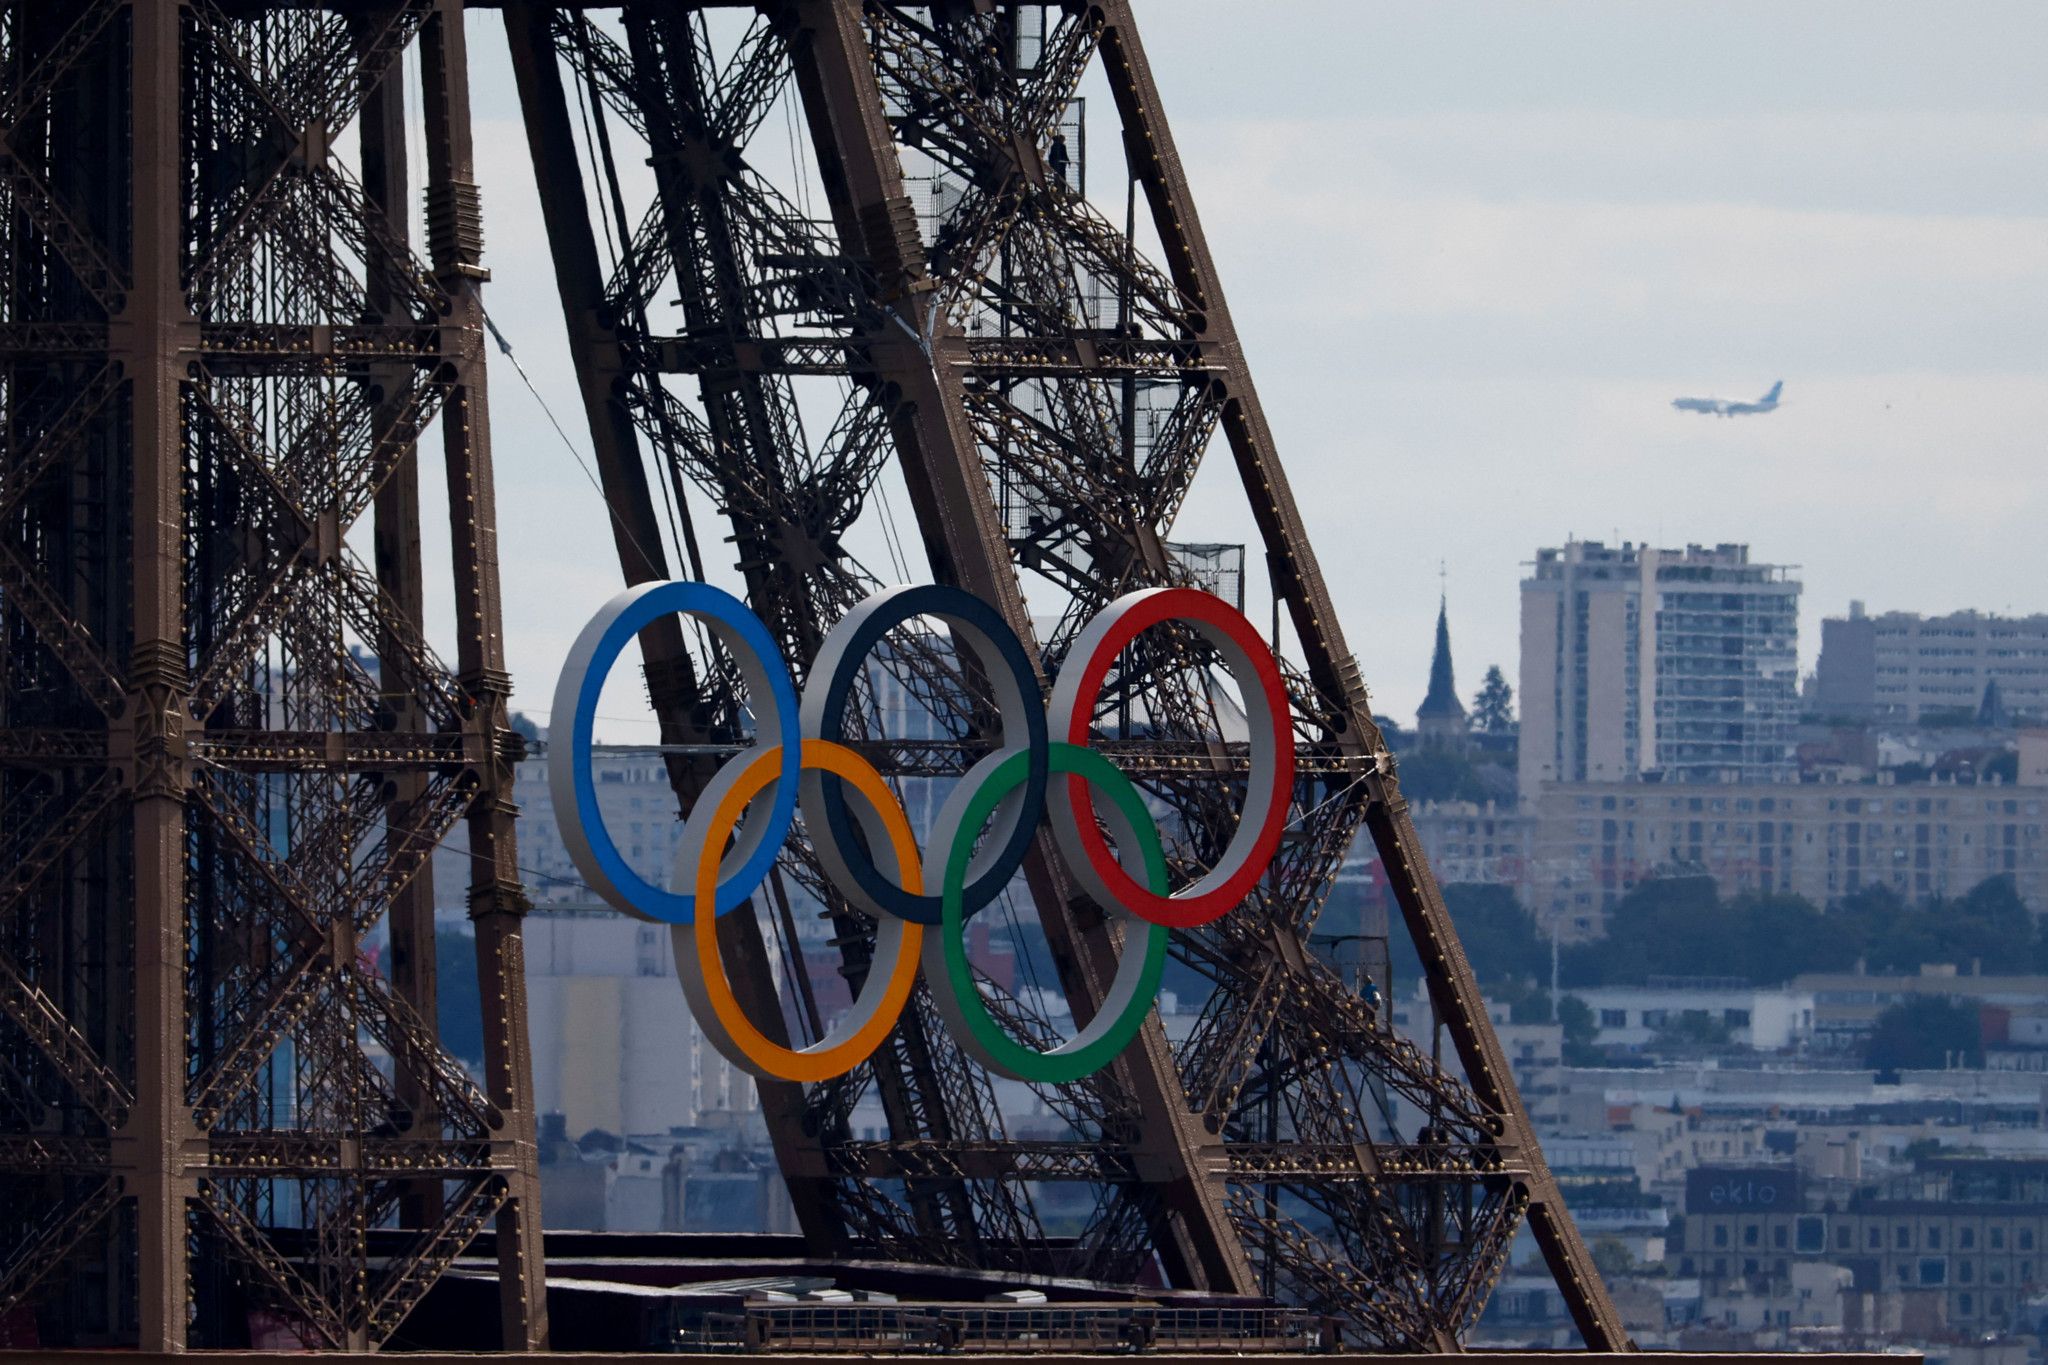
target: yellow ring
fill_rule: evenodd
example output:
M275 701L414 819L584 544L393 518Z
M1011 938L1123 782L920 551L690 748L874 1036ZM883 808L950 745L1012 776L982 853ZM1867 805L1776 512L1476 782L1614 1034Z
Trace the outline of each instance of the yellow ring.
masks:
M762 1075L798 1082L817 1082L839 1076L866 1060L894 1027L912 991L920 963L924 926L901 920L883 920L878 937L878 953L887 937L899 937L896 953L878 1004L859 1027L842 1040L829 1037L800 1050L774 1043L753 1024L734 995L717 946L717 916L699 913L693 919L695 948L706 995L730 1039ZM801 742L800 769L835 773L873 808L887 833L904 890L913 895L923 892L917 843L903 808L878 771L855 751L831 741L807 738ZM723 848L750 801L779 777L780 746L758 751L712 811L694 877L699 905L712 905L716 892Z

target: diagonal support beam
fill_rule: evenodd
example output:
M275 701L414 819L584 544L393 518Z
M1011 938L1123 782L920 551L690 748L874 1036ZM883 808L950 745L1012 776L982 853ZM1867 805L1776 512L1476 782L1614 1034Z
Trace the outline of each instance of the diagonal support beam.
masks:
M124 1123L135 1097L95 1051L89 1041L44 992L27 979L13 959L0 952L0 1008L38 1047L52 1067L99 1119L112 1129Z
M844 251L872 269L892 317L868 338L872 381L895 386L904 398L894 428L907 485L934 573L995 605L1036 660L1035 634L977 450L957 369L936 361L914 338L940 335L945 323L934 315L929 276L863 28L860 6L850 0L799 0L791 42L803 104ZM1142 1111L1133 1158L1162 1195L1154 1240L1175 1282L1225 1292L1254 1292L1253 1272L1224 1207L1221 1184L1213 1179L1216 1139L1195 1123L1175 1071L1172 1052L1155 1017L1115 1070ZM1105 996L1118 953L1105 917L1084 917L1047 833L1026 865L1026 875L1070 997L1097 1005Z
M1348 732L1341 737L1373 796L1366 823L1423 964L1434 1004L1473 1088L1498 1117L1500 1143L1529 1163L1530 1222L1555 1281L1589 1350L1629 1350L1632 1344L1539 1150L1533 1129L1397 785L1384 741L1373 722L1363 679L1344 642L1333 600L1322 575L1236 336L1173 138L1127 0L1103 0L1107 21L1102 48L1112 93L1124 121L1135 174L1149 202L1175 285L1205 313L1206 333L1226 359L1224 429L1269 557L1276 589L1285 599L1315 685L1345 705Z

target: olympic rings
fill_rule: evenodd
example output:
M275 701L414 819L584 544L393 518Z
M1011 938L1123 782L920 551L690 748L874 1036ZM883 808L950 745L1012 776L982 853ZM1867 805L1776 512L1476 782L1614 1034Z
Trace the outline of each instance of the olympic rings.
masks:
M994 901L1022 865L1035 833L1035 820L1024 815L1042 808L1046 791L1047 720L1043 708L1032 704L1037 688L1033 666L1020 641L992 607L957 588L933 585L892 588L872 595L845 616L824 641L803 694L803 732L834 742L842 737L847 700L869 654L890 628L923 615L945 620L976 657L994 690L1003 725L1003 744L964 776L963 785L974 786L988 771L1021 751L1030 762L1021 788L1002 803L1000 836L984 845L964 894L966 916ZM856 905L872 914L897 916L930 926L942 920L938 898L912 894L880 874L854 841L840 781L813 773L802 778L801 806L808 826L830 830L815 846L826 871Z
M1295 767L1289 704L1276 660L1244 616L1211 595L1183 588L1140 590L1111 603L1078 636L1043 708L1030 655L994 608L952 587L886 589L856 606L825 638L800 699L768 628L737 598L698 582L640 584L612 598L577 638L556 690L555 715L562 732L548 755L555 810L571 860L605 902L640 918L670 923L679 979L705 1037L737 1066L762 1077L815 1083L844 1073L871 1056L905 1009L921 963L938 1009L967 1053L1000 1074L1045 1084L1071 1081L1105 1066L1141 1029L1159 989L1170 931L1210 923L1249 896L1276 853L1292 798ZM671 612L700 618L740 667L758 722L754 742L718 771L693 804L684 826L676 890L656 888L628 867L604 826L591 774L592 725L603 683L629 638ZM1171 621L1191 626L1217 651L1243 699L1252 759L1240 821L1217 865L1180 891L1171 893L1160 831L1136 785L1088 743L1102 686L1118 657L1144 630ZM966 952L964 922L1001 895L1029 853L1041 811L1050 817L1060 853L1084 891L1125 923L1125 947L1100 1008L1072 1040L1043 1051L1020 1044L988 1012ZM719 954L716 919L746 901L766 879L799 809L827 880L878 923L875 962L850 1010L816 1043L796 1049L767 1036L737 1000ZM958 779L933 822L929 856L921 856L907 815L880 772L840 740L853 689L888 630L920 616L944 620L990 684L1002 719L998 746Z
M1043 1052L1019 1044L994 1019L983 1002L967 956L964 931L963 887L975 834L1004 796L1026 780L1025 755L1014 755L995 768L985 783L960 782L934 822L934 846L948 850L942 883L943 931L924 940L925 967L934 1002L965 1052L990 1070L1024 1081L1061 1084L1091 1074L1112 1060L1140 1030L1160 989L1170 932L1164 925L1144 923L1118 906L1126 925L1126 940L1115 976L1092 1020L1072 1040ZM1099 787L1111 798L1107 818L1126 857L1142 857L1146 878L1155 893L1165 892L1168 872L1159 833L1134 783L1098 752L1058 742L1049 747L1050 770ZM1132 930L1145 933L1142 946L1129 942Z
M851 1009L824 1038L806 1048L792 1049L772 1041L750 1022L733 993L717 949L715 917L699 915L691 928L672 927L679 980L707 1039L732 1062L759 1077L818 1082L844 1073L867 1059L898 1020L915 982L924 926L889 914L878 918L876 961ZM712 894L720 870L716 854L755 795L776 780L780 753L767 749L745 763L734 763L721 770L700 796L685 827L681 865L693 871L697 902ZM854 751L825 740L804 740L799 761L803 771L829 771L844 779L863 800L872 845L887 850L896 876L914 892L921 888L921 870L914 837L902 807L880 774Z
M567 719L567 743L551 743L549 773L552 802L567 851L593 891L616 909L643 920L686 924L695 917L696 899L655 886L638 876L617 851L597 802L590 755L596 706L606 678L627 641L652 622L674 612L701 618L736 660L757 709L766 701L772 706L782 775L771 807L749 813L716 887L714 913L722 914L742 904L765 879L794 821L801 738L795 686L766 625L738 598L701 582L666 581L639 584L613 596L577 637L558 683L552 714L557 725Z

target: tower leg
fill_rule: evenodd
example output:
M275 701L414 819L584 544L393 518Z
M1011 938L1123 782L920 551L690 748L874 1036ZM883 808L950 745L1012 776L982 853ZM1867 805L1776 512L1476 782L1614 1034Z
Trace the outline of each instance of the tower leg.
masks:
M442 415L459 629L457 675L472 708L469 733L479 783L467 820L471 870L469 909L475 932L488 1094L504 1118L498 1141L510 1194L497 1216L502 1348L542 1351L549 1341L521 926L528 904L517 865L509 715L510 680L505 665L496 522L484 368L482 232L469 103L464 13L460 0L440 0L420 37L428 148L428 241L431 264L453 307L442 329L445 359L459 375Z
M186 1242L187 1164L197 1139L185 1093L185 734L187 687L183 549L181 391L184 359L196 337L180 284L181 198L179 120L140 112L176 109L180 102L181 8L174 0L136 0L132 7L132 285L110 330L111 351L130 379L132 427L133 635L126 713L114 724L132 734L131 786L134 853L136 1098L125 1129L117 1136L115 1167L134 1196L139 1243L141 1348L181 1352L187 1343L188 1277Z

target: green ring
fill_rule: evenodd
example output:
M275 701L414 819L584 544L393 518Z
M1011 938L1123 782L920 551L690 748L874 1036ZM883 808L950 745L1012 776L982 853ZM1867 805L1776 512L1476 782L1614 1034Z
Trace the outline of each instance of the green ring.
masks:
M1003 797L1027 780L1030 755L1021 751L996 767L966 803L946 862L941 891L942 920L938 936L943 950L945 990L955 1008L944 1011L964 1034L958 1039L973 1057L989 1068L1023 1081L1053 1084L1071 1082L1100 1070L1125 1048L1141 1028L1159 992L1170 934L1168 927L1138 919L1119 907L1113 907L1129 926L1143 925L1146 932L1143 964L1135 988L1119 1014L1100 1036L1077 1048L1072 1042L1044 1053L1017 1042L988 1013L975 982L964 939L964 887L975 840ZM1148 888L1156 895L1167 894L1168 874L1158 827L1135 785L1107 759L1089 748L1055 741L1049 745L1049 773L1077 775L1097 788L1135 831Z

